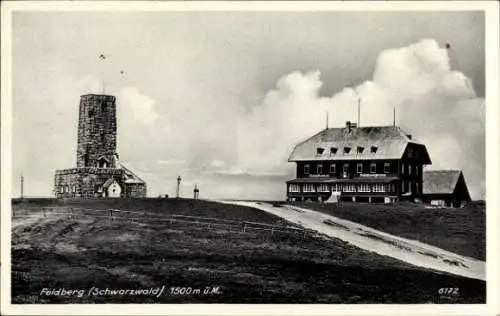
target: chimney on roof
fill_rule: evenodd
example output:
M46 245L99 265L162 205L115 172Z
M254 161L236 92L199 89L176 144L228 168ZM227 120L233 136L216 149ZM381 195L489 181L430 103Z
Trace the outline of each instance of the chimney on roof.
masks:
M357 123L354 123L350 121L346 121L346 127L350 133L351 129L352 131L352 128L356 128L357 127Z

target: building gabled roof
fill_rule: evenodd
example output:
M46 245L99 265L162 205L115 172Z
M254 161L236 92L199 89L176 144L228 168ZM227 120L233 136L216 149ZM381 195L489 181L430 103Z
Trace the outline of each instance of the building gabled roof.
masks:
M115 179L111 177L112 178L110 178L104 182L105 183L101 186L105 189L106 189L112 184L117 181Z
M129 169L123 165L124 164L118 162L119 166L116 166L124 170L124 183L129 184L145 184L145 181L143 180Z
M457 186L457 183L462 173L460 170L430 170L428 171L424 171L423 176L423 194L452 194Z
M358 127L328 128L316 134L295 146L288 160L289 161L342 160L351 159L362 160L385 159L399 159L403 156L408 144L412 143L415 147L419 147L424 155L423 160L423 164L431 164L430 158L424 145L414 140L397 126L376 126L374 127ZM320 155L318 152L318 148L324 149ZM358 152L358 147L362 147L362 152ZM349 152L345 152L343 148L349 148ZM332 152L333 147L336 152Z

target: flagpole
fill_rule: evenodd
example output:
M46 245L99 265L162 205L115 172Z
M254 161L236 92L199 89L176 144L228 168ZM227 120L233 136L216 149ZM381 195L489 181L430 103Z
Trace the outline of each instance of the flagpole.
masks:
M102 93L104 96L105 92L105 85L104 78L102 78ZM100 62L101 61L104 61L106 58L107 57L103 54L102 53L99 57Z

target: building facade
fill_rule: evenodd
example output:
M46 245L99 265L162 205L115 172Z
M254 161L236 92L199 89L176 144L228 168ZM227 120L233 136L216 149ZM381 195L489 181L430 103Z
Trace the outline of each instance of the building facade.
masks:
M413 140L411 135L405 133L398 126L366 127L357 127L354 123L347 122L344 128L328 128L298 144L291 153L288 162L296 162L296 178L287 182L287 200L292 201L327 201L333 194L344 200L366 202L392 202L402 199L413 199L422 196L423 184L423 167L432 163L425 145Z
M146 197L146 183L130 170L120 163L116 147L117 130L116 109L116 97L108 95L87 94L80 97L78 131L76 168L56 170L54 181L54 195L59 198L84 198L107 197Z

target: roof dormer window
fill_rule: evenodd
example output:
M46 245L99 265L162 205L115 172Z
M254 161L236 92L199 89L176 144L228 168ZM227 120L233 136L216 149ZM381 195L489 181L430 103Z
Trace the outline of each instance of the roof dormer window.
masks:
M344 154L349 154L351 149L350 147L344 147Z
M330 154L333 155L337 153L337 148L335 147L331 147L330 150Z
M377 153L378 147L375 146L371 146L371 153Z
M317 150L317 155L319 155L323 154L324 150L324 148L318 147Z
M357 148L357 152L358 154L362 154L364 150L364 147L358 146Z

